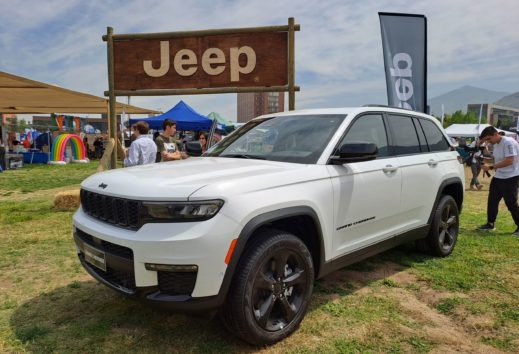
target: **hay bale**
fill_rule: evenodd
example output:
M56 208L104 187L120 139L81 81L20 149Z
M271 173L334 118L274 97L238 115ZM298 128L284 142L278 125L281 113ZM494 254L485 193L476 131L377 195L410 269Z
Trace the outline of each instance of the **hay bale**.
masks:
M80 202L80 193L79 189L77 190L73 190L58 192L54 199L54 209L75 209L79 208Z

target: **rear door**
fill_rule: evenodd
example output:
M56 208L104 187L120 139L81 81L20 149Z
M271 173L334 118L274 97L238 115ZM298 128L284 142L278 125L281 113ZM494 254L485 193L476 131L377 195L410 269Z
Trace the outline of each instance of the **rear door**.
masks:
M337 149L345 143L360 142L367 142L376 144L378 148L378 156L375 160L337 165L327 165L331 177L334 195L334 217L333 258L379 242L395 234L401 227L401 221L398 215L400 203L401 175L398 159L390 155L386 126L382 114L378 113L371 113L356 117L349 127L338 145Z
M437 154L429 148L421 123L428 124L435 124L424 119L415 117L410 115L388 114L388 120L391 133L391 149L398 160L402 175L402 183L400 209L403 224L405 231L424 225L427 221L438 190L439 184L442 178L442 174Z

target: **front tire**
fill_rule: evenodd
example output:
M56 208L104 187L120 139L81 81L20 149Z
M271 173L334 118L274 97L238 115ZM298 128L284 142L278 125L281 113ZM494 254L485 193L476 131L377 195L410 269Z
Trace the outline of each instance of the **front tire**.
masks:
M424 250L434 256L445 257L451 254L457 241L459 230L459 211L456 203L452 196L444 194L440 200L433 216L433 220L429 234L424 240L418 240L417 245L419 250Z
M311 255L306 246L300 239L289 233L280 230L264 229L254 236L257 241L250 245L240 261L233 280L228 297L221 313L226 327L243 340L254 345L267 345L280 341L292 333L299 327L308 307L314 284L314 269Z

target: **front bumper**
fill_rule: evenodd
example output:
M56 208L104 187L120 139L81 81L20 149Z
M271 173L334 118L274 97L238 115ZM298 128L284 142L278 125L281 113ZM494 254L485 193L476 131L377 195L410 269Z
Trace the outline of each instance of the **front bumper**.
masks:
M226 253L235 233L229 230L215 231L225 229L225 224L230 228L236 227L236 223L223 223L217 220L218 216L205 222L187 224L156 224L146 225L137 231L125 230L99 221L85 214L80 209L74 216L74 237L80 261L87 272L101 283L125 295L143 300L169 309L187 311L201 311L217 307L223 303L223 299L218 296L226 269L225 260ZM174 265L197 265L197 271L151 271L146 269L146 263ZM86 253L95 249L103 255L104 270L86 257ZM218 223L218 228L211 224Z

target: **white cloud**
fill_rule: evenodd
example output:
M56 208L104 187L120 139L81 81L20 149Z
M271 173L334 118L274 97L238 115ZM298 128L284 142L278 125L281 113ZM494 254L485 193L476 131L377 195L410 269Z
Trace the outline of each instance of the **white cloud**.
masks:
M502 91L519 91L519 38L516 27L519 4L518 0L497 0L490 2L463 0L419 0L367 1L341 0L318 1L240 0L188 1L131 0L125 1L33 0L3 1L0 5L0 53L0 70L100 96L107 88L106 43L101 40L107 26L112 26L115 33L162 32L218 28L236 28L286 24L288 17L294 17L301 26L301 31L296 33L296 82L303 90L296 94L298 108L327 105L340 106L385 101L385 86L378 12L424 13L428 20L428 72L429 92L439 94L466 84ZM167 110L182 98L202 113L217 111L231 119L236 119L236 94L177 97L134 97L131 102L146 107Z

